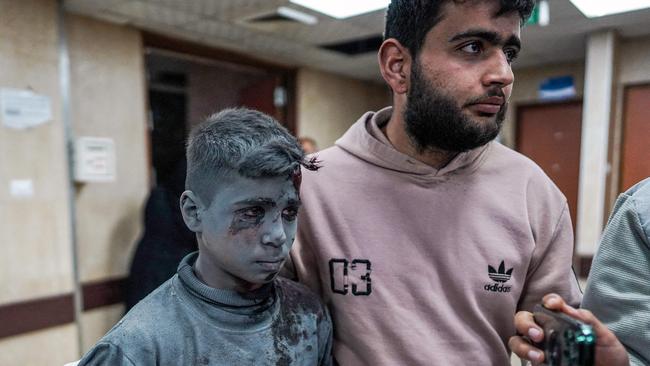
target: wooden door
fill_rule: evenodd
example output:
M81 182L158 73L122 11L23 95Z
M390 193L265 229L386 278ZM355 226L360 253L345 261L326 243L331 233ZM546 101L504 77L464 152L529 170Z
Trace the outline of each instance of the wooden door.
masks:
M621 170L619 191L623 192L638 182L650 176L650 85L643 85L639 86L633 86L625 88L624 97L623 136L621 154Z
M281 119L274 103L274 91L277 85L276 77L272 75L264 78L260 78L244 88L239 93L239 105L258 110L271 116L277 119Z
M517 113L517 133L516 147L518 151L527 156L537 163L555 183L567 198L574 230L575 230L578 199L582 111L582 101L571 101L518 107Z

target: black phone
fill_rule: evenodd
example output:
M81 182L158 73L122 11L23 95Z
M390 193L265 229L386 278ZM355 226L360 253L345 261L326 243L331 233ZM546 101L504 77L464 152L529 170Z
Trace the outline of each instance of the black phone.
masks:
M596 339L596 335L590 325L573 318L563 313L547 309L543 305L539 304L535 306L533 314L535 322L543 328L544 336L544 340L536 346L543 350L545 355L545 361L544 365L551 366L594 366Z

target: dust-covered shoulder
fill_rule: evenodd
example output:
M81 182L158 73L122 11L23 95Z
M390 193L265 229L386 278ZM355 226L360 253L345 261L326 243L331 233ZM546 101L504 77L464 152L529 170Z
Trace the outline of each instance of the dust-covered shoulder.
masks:
M173 284L174 276L159 287L133 307L87 354L84 359L91 355L93 359L101 359L105 357L135 360L142 360L150 355L154 360L157 348L160 343L160 338L169 336L167 330L174 329L174 324L178 322L173 313L172 298L176 297Z
M282 301L289 306L295 308L296 311L315 315L319 318L324 318L326 313L325 306L318 296L303 284L281 277L276 278L276 284Z

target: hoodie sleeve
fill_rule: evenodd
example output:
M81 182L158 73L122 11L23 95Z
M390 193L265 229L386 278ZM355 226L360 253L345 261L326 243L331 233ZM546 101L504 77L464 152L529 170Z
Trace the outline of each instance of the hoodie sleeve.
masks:
M563 297L568 303L574 306L579 306L581 299L581 294L576 276L572 269L573 247L573 233L568 206L566 203L550 235L539 235L540 239L536 244L526 279L526 285L519 301L518 310L532 311L535 304L540 303L543 296L549 293L556 293Z
M285 277L299 282L305 285L322 298L323 294L320 280L322 275L319 271L316 255L314 252L313 242L319 242L312 237L313 230L311 228L311 219L304 210L299 215L298 222L299 222L296 239L292 247L288 258L281 273ZM319 245L325 245L325 241L321 240Z
M634 197L624 194L619 197L603 235L599 248L594 260L586 289L582 307L588 309L613 331L628 351L632 365L646 365L650 364L650 304L650 235L646 230L650 225L650 221L643 215L650 216L650 194L646 197L647 209L638 210L645 205L642 198L640 203Z

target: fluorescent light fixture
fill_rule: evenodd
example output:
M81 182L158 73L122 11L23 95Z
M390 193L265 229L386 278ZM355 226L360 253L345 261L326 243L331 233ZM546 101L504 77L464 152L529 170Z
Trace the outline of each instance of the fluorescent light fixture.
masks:
M346 18L386 8L390 2L390 0L289 0L291 2L327 15L339 19Z
M277 8L277 13L286 17L305 24L310 25L314 25L318 23L318 17L287 7L281 6Z
M570 0L584 15L590 18L603 16L637 10L650 7L650 0Z
M539 25L542 26L547 26L550 22L550 10L549 5L547 0L540 0L542 1L538 1L539 13Z

